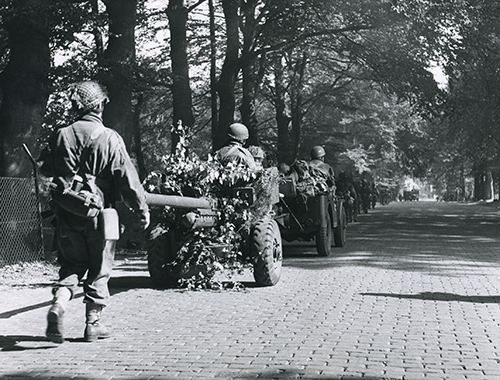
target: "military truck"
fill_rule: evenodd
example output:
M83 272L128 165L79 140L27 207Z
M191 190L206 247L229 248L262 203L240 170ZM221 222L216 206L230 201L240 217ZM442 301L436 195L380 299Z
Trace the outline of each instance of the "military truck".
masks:
M147 193L146 199L149 206L155 208L167 207L175 209L175 218L170 221L163 221L163 225L178 226L183 228L163 228L159 227L153 230L148 249L148 267L151 278L156 287L176 287L181 276L185 278L197 273L203 273L205 269L203 263L192 263L191 272L186 273L177 260L180 248L193 237L196 231L208 230L223 223L219 205L220 199L202 197L198 198L193 197ZM277 223L269 214L262 215L248 226L241 228L239 243L234 242L214 244L208 247L216 256L224 255L230 247L236 244L241 244L240 249L244 256L243 260L252 264L255 283L260 286L272 286L278 283L281 274L282 258L282 244L280 230ZM251 187L235 187L232 191L232 196L242 200L247 200L248 206L257 202L255 189ZM276 194L270 202L277 202L279 198L276 187ZM268 205L269 211L272 205Z
M403 193L403 197L404 201L419 201L419 190L415 189L411 189L413 190L404 190Z
M297 191L297 185L295 176L290 176L282 179L280 186L280 201L277 207L277 214L275 218L278 223L283 239L287 241L301 240L306 241L315 240L316 247L318 255L325 257L331 255L333 246L342 247L346 245L346 234L347 218L342 199L336 197L334 189L330 189L305 196Z

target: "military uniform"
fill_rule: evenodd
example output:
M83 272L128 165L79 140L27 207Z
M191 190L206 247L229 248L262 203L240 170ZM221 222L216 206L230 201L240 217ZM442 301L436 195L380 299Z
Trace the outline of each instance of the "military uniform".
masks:
M318 159L314 159L309 162L309 166L314 169L317 170L322 173L326 180L327 184L330 188L335 186L335 178L333 168L322 160Z
M82 172L95 178L95 183L106 207L112 206L121 194L127 204L142 216L149 212L145 199L145 194L136 171L127 152L123 141L117 132L104 126L100 116L94 113L88 113L73 124L56 131L49 142L48 147L42 152L40 170L42 174L53 178L55 184L63 188L68 187L74 175ZM84 284L84 302L105 306L109 297L108 283L114 257L115 241L105 241L96 218L86 218L77 216L61 208L55 204L54 209L56 216L56 232L59 261L61 266L59 274L60 278L58 286L68 288L74 297L79 282L88 270L87 277Z
M216 152L216 157L223 165L227 165L230 161L238 165L243 165L251 169L256 169L256 165L255 160L249 150L245 148L238 142L232 141L228 145L223 147Z
M348 222L357 221L357 215L356 208L357 196L356 191L353 184L349 178L344 173L340 173L336 182L337 189L337 194L343 197L345 202L344 204L345 206L347 217Z
M371 203L370 193L371 193L369 184L368 183L364 178L361 182L360 187L360 192L359 190L361 201L361 206L363 210L364 213L368 213Z

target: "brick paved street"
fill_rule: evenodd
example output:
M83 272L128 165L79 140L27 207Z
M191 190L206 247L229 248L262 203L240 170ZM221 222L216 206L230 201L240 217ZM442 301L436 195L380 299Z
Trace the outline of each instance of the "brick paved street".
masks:
M487 206L422 202L393 204L381 207L360 218L360 222L349 227L348 245L343 249L336 249L334 257L318 258L312 245L287 247L281 283L271 288L248 288L244 291L198 292L151 289L143 258L138 257L119 262L112 283L112 305L103 313L107 321L114 321L114 337L92 344L82 342L84 308L80 298L72 302L67 313L66 328L69 341L60 346L47 342L43 338L50 291L46 285L2 291L0 308L0 375L15 378L70 379L152 378L173 379L179 378L278 379L356 379L361 378L384 379L500 379L500 213Z

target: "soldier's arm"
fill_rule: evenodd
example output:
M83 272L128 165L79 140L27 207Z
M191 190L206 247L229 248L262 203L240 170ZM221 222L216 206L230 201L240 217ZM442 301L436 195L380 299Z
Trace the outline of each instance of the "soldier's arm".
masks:
M145 193L136 169L133 164L127 151L122 138L116 133L110 140L110 146L112 150L111 159L111 172L114 178L117 187L126 204L131 208L138 213L141 219L149 218L149 210L146 201Z

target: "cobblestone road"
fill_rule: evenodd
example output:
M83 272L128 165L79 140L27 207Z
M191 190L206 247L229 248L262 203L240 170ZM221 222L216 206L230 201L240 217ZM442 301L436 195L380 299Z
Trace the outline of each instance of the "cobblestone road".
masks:
M69 305L65 329L70 340L61 346L46 342L43 336L50 289L44 283L34 288L9 289L3 292L0 304L0 376L16 378L70 379L152 378L173 379L179 378L276 379L306 378L311 379L422 379L500 379L500 213L486 206L419 202L384 206L362 216L359 223L350 226L348 245L329 258L318 258L312 245L288 247L281 282L272 288L249 288L241 292L188 292L176 290L156 290L151 288L144 261L139 258L120 262L112 280L112 304L104 313L106 320L114 322L114 338L92 344L82 342L84 308L80 298Z

